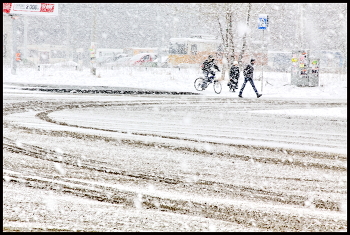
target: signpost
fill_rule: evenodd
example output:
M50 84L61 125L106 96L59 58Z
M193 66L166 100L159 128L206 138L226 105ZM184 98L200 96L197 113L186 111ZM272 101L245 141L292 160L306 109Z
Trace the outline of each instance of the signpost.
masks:
M268 26L268 15L266 14L259 14L258 23L258 29L262 29L263 31L263 49L264 47L264 41L265 43L264 36L264 30L266 30ZM263 66L262 64L262 68L261 83L261 91L263 91Z
M90 51L90 56L91 62L90 60L91 66L91 71L92 75L96 75L96 49L95 42L91 42L91 45L89 49Z
M11 58L12 68L11 72L14 76L16 74L16 70L17 64L20 60L18 60L18 54L16 42L16 27L15 20L18 19L19 15L45 16L58 16L58 3L3 3L3 15L9 15L12 19L12 51L12 60Z

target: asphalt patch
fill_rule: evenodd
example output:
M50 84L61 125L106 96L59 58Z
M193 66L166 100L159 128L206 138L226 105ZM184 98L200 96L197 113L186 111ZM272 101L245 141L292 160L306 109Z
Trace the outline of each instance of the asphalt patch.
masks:
M5 83L8 85L12 85L17 87L12 87L12 89L17 89L35 91L51 92L62 93L77 93L100 94L123 94L138 95L142 94L157 95L199 95L199 93L175 91L170 91L154 90L137 88L123 87L96 86L85 86L63 85L57 85L45 84L47 85L39 84L34 84L12 83Z

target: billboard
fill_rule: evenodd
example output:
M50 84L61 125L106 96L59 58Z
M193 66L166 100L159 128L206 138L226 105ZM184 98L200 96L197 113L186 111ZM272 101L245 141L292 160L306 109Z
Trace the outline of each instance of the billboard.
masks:
M58 3L3 3L3 14L18 15L28 15L47 16L57 16L58 14Z

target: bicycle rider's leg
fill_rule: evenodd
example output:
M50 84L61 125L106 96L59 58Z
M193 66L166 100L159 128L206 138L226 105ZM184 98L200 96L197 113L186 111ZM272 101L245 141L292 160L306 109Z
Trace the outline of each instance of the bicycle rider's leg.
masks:
M203 69L204 79L204 80L208 80L208 76L209 72L204 70Z
M204 78L203 85L202 83L202 88L205 88L206 86L207 81L208 83L208 77L209 71L203 70Z
M209 79L211 79L208 81L212 82L213 82L213 81L215 77L215 73L212 71L210 71L210 75L211 75Z

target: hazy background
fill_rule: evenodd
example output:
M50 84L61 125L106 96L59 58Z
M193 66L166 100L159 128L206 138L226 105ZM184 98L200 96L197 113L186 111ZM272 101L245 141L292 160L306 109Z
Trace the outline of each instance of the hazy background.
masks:
M215 10L210 10L211 4L180 3L59 3L59 15L55 17L28 16L28 44L44 43L49 44L70 44L74 47L89 47L91 41L95 41L100 48L150 47L163 46L168 46L170 37L188 37L192 34L211 34L219 37L218 23L207 16ZM269 14L269 28L267 34L268 46L276 50L290 50L303 48L329 50L346 50L347 32L347 3L307 3L303 4L289 3L253 3L250 24L250 38L251 42L262 39L262 30L257 29L258 14ZM23 16L18 21L19 44L23 43ZM244 4L237 4L237 14L245 14ZM303 41L298 40L302 34ZM231 7L236 8L233 2Z

